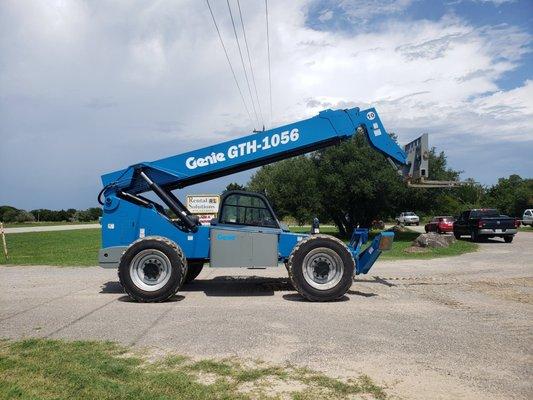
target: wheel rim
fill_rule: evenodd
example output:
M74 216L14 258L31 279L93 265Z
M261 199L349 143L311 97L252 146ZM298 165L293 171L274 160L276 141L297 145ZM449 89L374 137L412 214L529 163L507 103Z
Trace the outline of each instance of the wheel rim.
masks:
M168 257L161 251L152 249L148 249L140 252L134 257L130 265L130 276L132 281L139 289L150 292L160 290L169 281L171 274L171 263Z
M303 273L305 281L312 287L321 290L327 290L333 288L341 281L344 270L344 266L341 257L333 250L326 248L317 248L310 251L305 257L303 261Z

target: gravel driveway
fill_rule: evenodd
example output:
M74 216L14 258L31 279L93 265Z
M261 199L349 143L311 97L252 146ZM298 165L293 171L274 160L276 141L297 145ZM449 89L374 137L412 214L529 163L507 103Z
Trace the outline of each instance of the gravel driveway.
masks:
M288 284L285 269L255 270L205 269L195 282L183 288L171 302L160 304L135 304L124 296L117 281L116 272L97 268L15 267L0 267L0 338L38 337L81 339L105 339L148 348L157 353L173 351L194 356L222 357L231 356L266 360L277 363L289 362L314 368L338 376L351 376L365 373L387 387L387 392L405 398L488 399L533 398L532 358L533 234L520 232L511 245L496 240L482 244L479 252L452 258L429 260L378 262L369 275L356 279L348 296L336 303L310 303L302 301Z

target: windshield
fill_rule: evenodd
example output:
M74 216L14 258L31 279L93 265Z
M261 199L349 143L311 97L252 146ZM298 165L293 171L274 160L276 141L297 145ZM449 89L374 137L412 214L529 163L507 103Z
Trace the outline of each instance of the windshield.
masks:
M413 212L407 212L403 215L408 216L415 216L415 213Z

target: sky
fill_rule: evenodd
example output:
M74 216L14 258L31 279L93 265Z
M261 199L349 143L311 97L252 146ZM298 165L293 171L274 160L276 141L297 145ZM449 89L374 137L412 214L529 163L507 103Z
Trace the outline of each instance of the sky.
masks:
M327 108L376 107L387 130L396 133L401 143L406 143L427 131L431 145L446 153L451 168L463 171L462 176L489 186L510 173L533 178L533 0L371 0L351 1L329 0L268 1L271 66L272 109L270 113L265 7L264 0L229 0L241 44L247 73L251 77L238 11L240 3L257 91L250 87L258 118L253 111L226 0L209 0L250 115L245 110L205 1L108 1L2 0L0 10L0 203L22 208L85 208L97 205L96 196L101 186L100 175L140 162L158 159L249 134L254 128L275 127L310 117ZM249 171L183 189L179 194L220 193L229 182L247 183Z

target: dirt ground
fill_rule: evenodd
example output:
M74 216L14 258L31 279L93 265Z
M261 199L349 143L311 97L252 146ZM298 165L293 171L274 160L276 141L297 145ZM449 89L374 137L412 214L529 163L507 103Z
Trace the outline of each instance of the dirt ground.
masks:
M520 232L511 245L495 240L481 244L478 252L457 257L428 260L378 262L367 276L357 277L348 295L340 301L332 303L311 303L303 301L288 283L285 269L253 270L225 269L205 269L195 282L183 288L172 301L161 304L133 304L122 292L114 271L96 268L16 267L0 267L0 337L9 338L35 337L112 340L161 354L176 352L196 357L234 357L307 366L335 376L348 377L366 373L378 383L383 384L391 397L410 399L502 399L533 397L532 371L533 233Z

